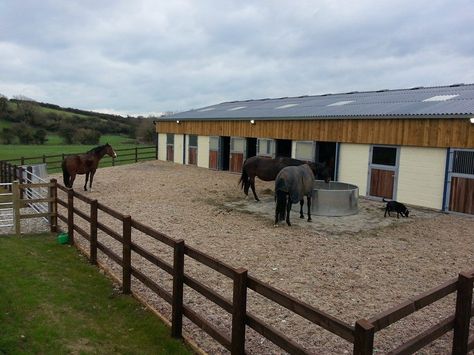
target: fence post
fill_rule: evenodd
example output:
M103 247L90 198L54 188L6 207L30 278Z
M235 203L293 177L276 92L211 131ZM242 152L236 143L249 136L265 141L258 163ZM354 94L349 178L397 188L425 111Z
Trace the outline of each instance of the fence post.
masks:
M12 165L9 163L7 163L8 169L8 181L9 183L13 183L12 174ZM12 192L12 186L9 186L9 191Z
M456 309L455 314L453 340L452 354L467 354L468 343L469 339L469 331L470 323L473 292L473 286L474 274L470 274L466 272L463 272L458 275L457 290Z
M231 355L240 354L244 354L245 352L246 309L247 299L247 270L243 268L235 269L234 275L233 292L232 328L231 341Z
M184 240L177 240L174 246L173 272L172 317L172 326L171 333L172 337L178 338L182 336L183 301L184 272L184 248L185 244Z
M24 170L22 166L19 166L18 169L18 175L19 175L18 179L20 184L24 184L25 183L24 174ZM20 199L23 199L24 197L25 191L24 189L20 189Z
M353 355L368 355L373 353L373 347L374 335L375 333L373 324L372 324L365 319L357 320L355 326L354 343L354 348Z
M97 233L98 211L98 201L96 200L92 200L90 206L90 216L91 220L90 225L90 263L94 265L98 264L97 263Z
M12 187L13 209L14 217L15 233L18 238L21 234L20 213L20 192L19 183L18 181L14 181Z
M135 147L135 162L138 162L138 149L139 148Z
M53 201L49 202L49 206L50 220L50 229L51 233L56 233L57 231L57 224L58 226L57 219L58 221L57 213L58 209L57 208L57 180L55 179L51 179L50 182L52 184L49 188L49 197L53 199Z
M123 254L122 259L123 263L122 268L123 273L122 288L122 292L125 294L129 294L131 291L131 216L127 215L129 216L124 216L123 221Z
M42 162L45 163L46 163L46 155L43 154L42 158Z
M19 180L18 179L18 167L17 165L13 165L13 181Z
M74 245L74 190L70 187L67 192L68 196L68 228L69 244Z
M112 166L115 166L115 159L116 158L112 157Z

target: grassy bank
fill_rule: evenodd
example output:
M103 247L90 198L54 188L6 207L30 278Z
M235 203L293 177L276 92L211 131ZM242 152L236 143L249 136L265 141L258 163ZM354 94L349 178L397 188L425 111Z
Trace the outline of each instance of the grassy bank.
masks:
M121 295L114 287L111 281L98 272L97 268L89 265L84 257L80 256L74 248L57 244L54 237L50 235L43 235L18 238L0 236L0 278L2 284L0 288L0 354L49 353L81 353L107 354L111 353L132 354L188 354L192 353L181 342L169 337L170 330L156 317L130 296Z

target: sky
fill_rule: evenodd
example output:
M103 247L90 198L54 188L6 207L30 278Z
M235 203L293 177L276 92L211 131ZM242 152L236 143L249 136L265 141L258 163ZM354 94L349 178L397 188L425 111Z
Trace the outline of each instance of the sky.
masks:
M474 83L474 0L371 0L266 1L226 0L79 0L0 0L0 94L10 98L20 95L61 106L126 115L155 115L165 112L179 112L228 101L360 91Z

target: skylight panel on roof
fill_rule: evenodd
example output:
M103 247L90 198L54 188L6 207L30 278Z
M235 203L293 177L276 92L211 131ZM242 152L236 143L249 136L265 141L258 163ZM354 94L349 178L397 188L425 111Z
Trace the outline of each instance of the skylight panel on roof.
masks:
M292 107L297 106L300 104L292 103L294 104L287 104L280 106L274 108L276 109L283 109Z
M246 108L246 106L238 106L236 107L230 108L226 111L234 111Z
M455 95L439 95L428 98L422 101L425 102L437 102L446 101L454 98L460 95L457 94L453 94Z
M208 107L210 108L205 108L197 111L202 112L203 112L215 110L215 107Z
M328 107L333 106L339 106L346 105L350 103L355 102L354 100L347 100L345 101L340 101L332 103L327 105Z

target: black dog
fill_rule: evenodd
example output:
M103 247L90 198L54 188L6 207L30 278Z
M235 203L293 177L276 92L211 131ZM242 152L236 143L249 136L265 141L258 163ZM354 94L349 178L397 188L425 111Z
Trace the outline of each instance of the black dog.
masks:
M385 210L384 216L385 218L387 214L387 212L390 217L390 212L397 212L397 219L401 213L402 217L408 217L409 213L409 211L405 205L396 201L388 201L383 198L383 201L388 203L387 204Z

